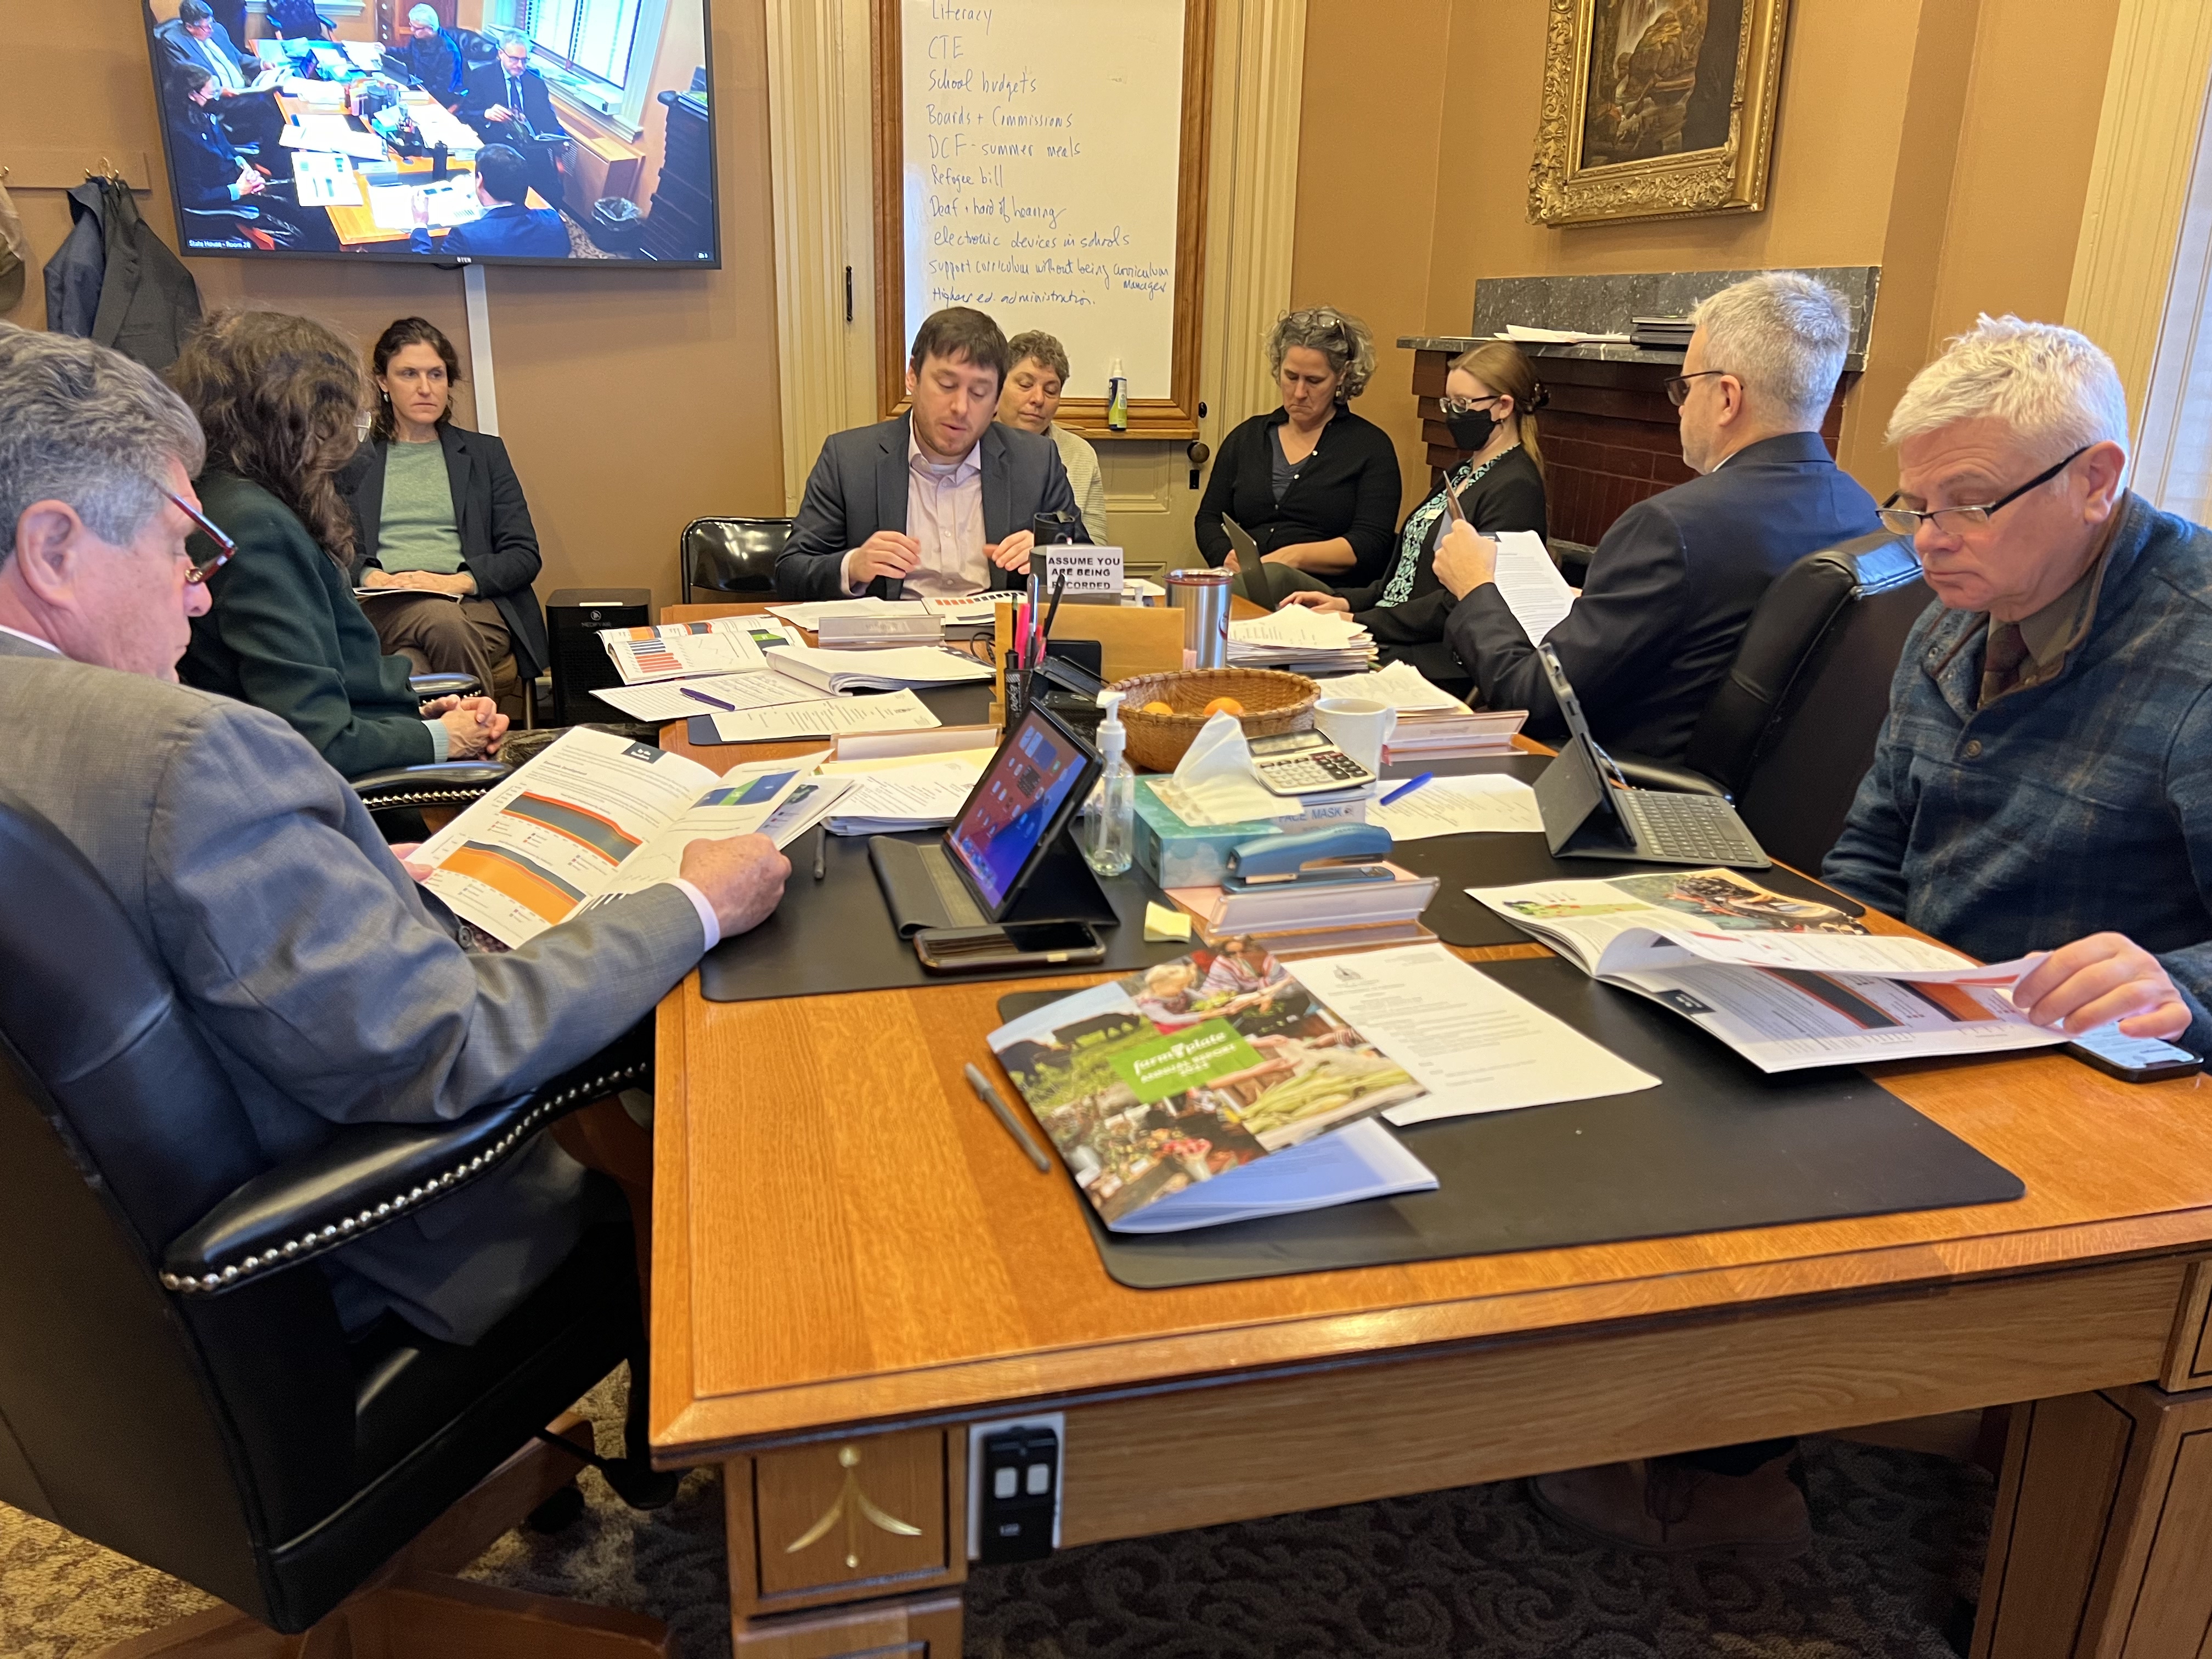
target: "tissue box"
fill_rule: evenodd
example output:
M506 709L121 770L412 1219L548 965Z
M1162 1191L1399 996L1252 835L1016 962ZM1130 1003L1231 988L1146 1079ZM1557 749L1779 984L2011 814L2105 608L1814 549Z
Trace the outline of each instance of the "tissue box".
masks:
M1134 781L1134 861L1164 888L1217 885L1226 873L1227 854L1240 843L1267 834L1300 832L1349 822L1364 822L1369 796L1310 806L1292 817L1226 825L1190 826L1158 799L1151 777L1140 776Z

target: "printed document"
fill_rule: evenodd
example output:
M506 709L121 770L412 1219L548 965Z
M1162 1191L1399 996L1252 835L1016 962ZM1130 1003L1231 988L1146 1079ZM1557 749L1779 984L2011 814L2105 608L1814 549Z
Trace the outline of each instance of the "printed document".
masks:
M1322 696L1384 702L1401 714L1417 711L1432 711L1438 714L1466 715L1471 713L1468 705L1431 684L1412 664L1394 662L1373 672L1332 677L1317 681Z
M1370 802L1365 821L1384 826L1398 842L1466 833L1540 831L1543 828L1533 787L1503 774L1435 777L1394 803Z
M1629 1093L1656 1086L1658 1080L1451 954L1439 944L1424 945L1289 962L1288 973L1425 1086L1426 1097L1391 1109L1384 1116L1398 1127L1435 1119Z
M1773 892L1726 870L1712 869L1468 890L1471 896L1552 944L1596 979L1644 995L1693 1021L1768 1073L1827 1065L2016 1049L2065 1042L2063 1034L2033 1025L2011 1000L2010 989L2039 957L1983 965L1929 940L1873 933L1838 908Z
M750 619L740 617L646 627L600 630L599 636L625 684L637 684L702 676L763 672L768 666L762 650L746 626Z
M839 693L858 690L890 690L987 682L994 678L993 670L975 658L936 646L884 647L860 652L792 645L771 647L766 654L766 665L776 672L823 690Z
M714 712L716 703L728 705L731 711L829 699L832 695L765 670L754 672L718 675L594 690L593 695L635 720L670 721Z
M848 775L854 787L830 808L826 819L830 834L844 836L890 833L932 828L954 821L982 775L981 767L963 760L934 759L927 762L890 767L879 771Z
M772 605L766 607L769 613L807 631L817 630L820 616L826 611L849 615L924 616L931 614L928 605L921 599L888 601L869 595L849 599Z
M1500 592L1532 644L1540 643L1570 611L1576 596L1551 559L1541 538L1533 532L1510 531L1498 536L1494 580Z
M943 722L909 690L866 697L839 697L711 714L718 743L793 740L864 732L910 730L938 727Z
M421 846L412 861L434 870L425 884L458 915L511 946L519 945L599 901L671 878L677 872L683 848L701 836L733 836L757 831L799 783L808 759L738 768L726 779L678 755L584 727L576 726Z
M340 152L302 150L295 155L295 172L299 202L302 206L326 207L336 205L359 207L363 202L362 181L350 156Z

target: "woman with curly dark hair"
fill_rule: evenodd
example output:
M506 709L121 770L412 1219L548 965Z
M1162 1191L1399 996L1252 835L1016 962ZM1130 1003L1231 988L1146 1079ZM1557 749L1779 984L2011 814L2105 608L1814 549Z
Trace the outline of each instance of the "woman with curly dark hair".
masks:
M197 485L204 510L237 544L237 554L210 580L210 611L192 621L192 641L179 667L185 682L276 713L306 737L341 775L353 778L390 767L495 752L508 722L485 696L421 704L409 690L410 662L384 653L350 587L356 530L334 477L353 454L366 386L357 356L343 338L312 319L271 312L226 310L208 318L167 375L196 412L208 441L208 460Z

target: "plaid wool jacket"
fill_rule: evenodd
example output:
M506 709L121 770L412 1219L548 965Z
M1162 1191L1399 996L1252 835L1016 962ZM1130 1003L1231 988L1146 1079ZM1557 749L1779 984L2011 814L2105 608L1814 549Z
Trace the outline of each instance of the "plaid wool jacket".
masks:
M2055 676L1977 708L1988 617L1931 605L1906 639L1875 757L1823 873L1839 890L1984 960L2003 960L2106 930L2124 933L2162 959L2193 1015L2185 1046L2212 1054L2212 532L2129 495L2124 499L2087 629Z

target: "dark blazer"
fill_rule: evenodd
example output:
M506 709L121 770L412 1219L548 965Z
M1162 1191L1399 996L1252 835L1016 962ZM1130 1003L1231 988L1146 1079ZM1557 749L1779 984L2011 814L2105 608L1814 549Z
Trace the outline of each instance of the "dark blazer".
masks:
M1382 580L1358 589L1338 590L1352 606L1355 619L1370 630L1383 663L1407 662L1432 682L1454 689L1466 682L1466 672L1445 638L1446 625L1457 601L1434 574L1435 548L1453 521L1443 503L1443 484L1408 515L1408 523L1425 514L1431 520L1424 530L1407 596L1397 605L1382 605L1404 558L1403 532ZM1542 476L1526 450L1516 447L1500 454L1461 491L1462 510L1476 530L1491 537L1510 530L1547 535L1547 499ZM1455 466L1448 477L1458 477L1462 470Z
M807 482L793 527L775 568L778 595L786 600L825 600L845 597L839 579L841 559L879 529L906 531L909 485L909 416L832 434L826 441ZM994 422L979 439L985 538L991 544L1029 527L1036 514L1058 511L1080 516L1058 448L1050 438ZM866 591L880 598L896 599L904 584L879 577ZM994 589L1021 586L1021 577L992 564L988 572Z
M524 494L501 439L447 424L440 430L465 569L475 577L480 596L495 601L512 635L519 673L525 681L533 679L550 665L550 650L543 612L532 586L542 568L542 557ZM362 445L336 481L351 511L356 529L356 552L351 585L359 586L362 572L376 562L388 441L373 440Z
M222 126L207 111L185 101L171 111L171 147L179 202L184 208L218 211L236 204L229 187L239 180L245 160Z
M301 38L318 40L326 38L330 23L316 11L312 0L270 0L267 9L270 24L280 38Z
M410 247L414 252L565 259L572 252L563 218L556 208L532 209L518 203L489 208L480 219L450 228L441 244L435 243L428 228L418 228L411 234Z
M140 216L131 188L93 179L68 191L76 223L45 270L49 328L54 331L92 338L158 372L171 365L202 313L196 283L184 264Z
M501 142L501 129L512 124L483 121L483 112L495 106L510 106L503 66L496 58L465 72L460 112L486 143ZM520 79L523 106L519 112L529 130L540 134L558 135L565 131L552 103L549 89L538 71L527 66Z
M434 759L435 745L407 683L413 669L404 657L386 656L348 579L292 511L262 487L226 472L210 469L196 483L204 512L237 543L237 554L209 579L211 609L191 621L191 641L178 667L184 683L270 710L301 732L333 769L346 778ZM197 532L189 543L196 557L212 556L212 549Z
M1817 432L1798 432L1765 439L1735 453L1719 469L1635 504L1618 519L1594 550L1581 596L1549 637L1599 742L1656 761L1680 762L1705 703L1727 673L1752 611L1771 582L1798 558L1878 528L1875 503L1865 489L1836 466ZM1565 726L1535 652L1494 585L1484 585L1459 602L1447 624L1447 637L1492 708L1528 709L1528 735L1548 741L1565 735Z
M1387 434L1359 416L1340 407L1323 429L1316 447L1278 505L1271 489L1275 429L1289 418L1284 409L1246 420L1224 438L1194 522L1197 545L1208 564L1220 566L1231 547L1220 520L1225 514L1249 532L1263 555L1285 545L1346 538L1357 555L1354 567L1323 578L1357 586L1382 580L1395 544L1401 486L1397 454Z
M168 72L179 66L205 69L209 63L200 44L185 33L181 21L173 19L157 27L154 35L161 50L161 67L165 82ZM240 49L230 33L220 21L211 23L211 43L234 64L243 79L250 83L259 72L257 58Z

